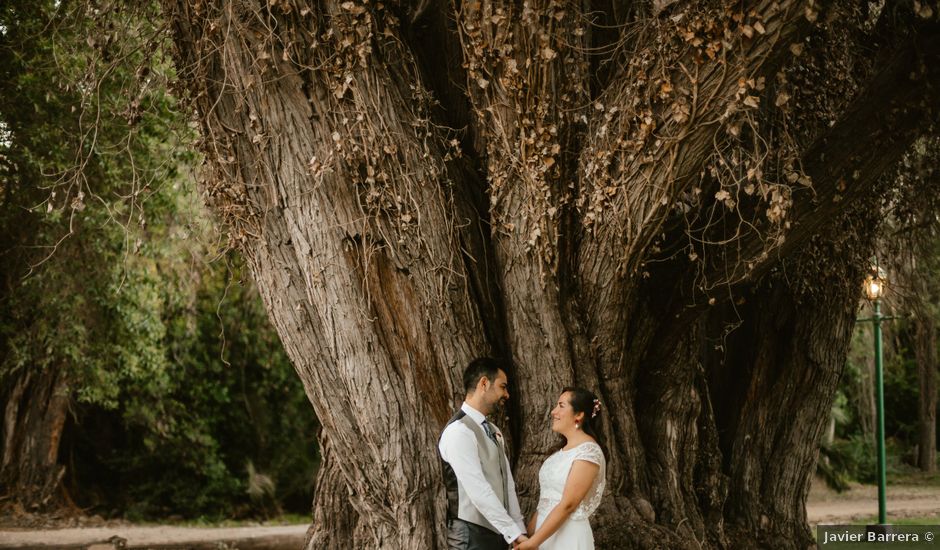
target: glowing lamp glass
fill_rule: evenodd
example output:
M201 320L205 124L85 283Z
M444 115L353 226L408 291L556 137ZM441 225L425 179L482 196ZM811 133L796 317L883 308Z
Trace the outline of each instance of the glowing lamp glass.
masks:
M873 276L867 276L865 282L864 288L867 298L870 300L876 300L881 298L884 292L885 282L884 278Z

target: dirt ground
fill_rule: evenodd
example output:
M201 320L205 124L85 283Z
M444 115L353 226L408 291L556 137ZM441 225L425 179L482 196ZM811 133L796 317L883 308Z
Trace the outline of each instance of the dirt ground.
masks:
M142 527L124 523L107 524L101 521L81 521L98 525L55 529L42 528L38 525L14 527L0 525L0 549L86 547L92 550L118 548L121 542L111 537L120 537L126 548L167 547L196 547L276 549L301 548L307 525L196 528L165 526ZM807 505L808 520L812 526L821 523L832 524L866 520L877 516L877 487L857 485L845 492L837 493L818 482L812 488ZM887 513L889 521L905 518L937 517L940 524L940 487L920 485L891 485L887 492Z
M878 511L878 498L877 487L873 485L854 485L849 491L838 493L819 482L813 485L807 503L808 522L812 525L823 523L831 524L865 520L877 517ZM889 523L893 520L916 517L921 518L936 517L940 524L940 487L925 485L908 485L888 485L886 493L886 515Z
M25 529L14 529L0 530L0 548L87 548L91 550L103 550L113 548L135 548L162 547L193 548L284 549L301 549L308 525L200 528L165 526L153 526L143 527L123 524L109 527L91 527L37 530Z

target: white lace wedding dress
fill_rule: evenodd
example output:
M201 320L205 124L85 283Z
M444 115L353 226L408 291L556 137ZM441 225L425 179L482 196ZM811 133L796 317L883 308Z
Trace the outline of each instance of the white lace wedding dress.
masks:
M606 462L602 451L598 444L593 442L587 442L567 450L560 450L549 457L543 464L539 472L540 497L538 507L536 530L540 527L553 508L560 503L571 466L577 460L584 460L601 466L591 488L579 506L554 534L539 546L540 550L593 550L595 546L589 519L600 503L606 483Z

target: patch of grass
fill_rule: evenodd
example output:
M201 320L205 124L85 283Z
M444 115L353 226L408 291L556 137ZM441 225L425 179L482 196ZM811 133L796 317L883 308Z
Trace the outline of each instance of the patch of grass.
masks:
M940 487L940 470L930 473L925 473L919 470L913 469L900 471L890 472L887 478L888 485L914 485L932 487Z
M159 521L150 521L132 522L138 525L189 527L207 528L238 527L275 526L309 524L313 521L309 515L287 513L272 519L261 521L254 519L220 519L209 517L200 517L191 519L165 518Z
M289 514L284 514L279 518L277 520L278 522L286 525L307 524L312 524L312 519L311 514Z
M891 519L893 518L887 518L889 524L904 525L940 525L940 516L936 516ZM871 516L871 517L853 521L851 524L856 525L872 525L877 524L878 520L877 516Z

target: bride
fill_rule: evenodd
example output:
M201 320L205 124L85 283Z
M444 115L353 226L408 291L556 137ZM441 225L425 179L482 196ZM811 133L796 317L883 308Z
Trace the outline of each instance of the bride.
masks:
M595 546L589 518L599 505L605 486L606 463L604 454L598 442L601 405L594 394L585 389L569 387L563 389L555 408L551 412L551 428L563 437L564 445L543 463L539 473L540 495L537 514L528 523L529 539L517 545L515 549L568 550L593 550Z

